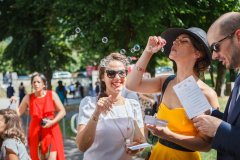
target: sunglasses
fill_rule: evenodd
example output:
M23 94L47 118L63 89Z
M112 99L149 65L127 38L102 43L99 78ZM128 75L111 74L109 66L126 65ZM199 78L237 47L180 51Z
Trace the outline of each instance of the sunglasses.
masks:
M107 77L112 79L115 78L115 77L117 73L120 78L125 78L127 76L128 70L106 70Z
M212 54L214 50L214 52L219 52L220 50L220 43L227 39L232 38L235 32L236 31L233 32L229 34L225 37L218 41L213 43L210 47L211 51Z

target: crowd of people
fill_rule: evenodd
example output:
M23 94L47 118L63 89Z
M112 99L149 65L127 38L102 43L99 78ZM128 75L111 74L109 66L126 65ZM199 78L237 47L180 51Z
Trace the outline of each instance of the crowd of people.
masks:
M175 159L180 160L201 160L200 151L208 151L212 148L217 150L217 160L240 160L239 140L240 130L240 104L239 95L240 75L237 76L233 90L223 114L220 110L218 99L216 92L199 78L201 73L208 69L213 60L220 60L227 68L240 69L240 12L229 12L219 17L210 27L207 33L199 27L183 28L170 28L166 30L159 36L150 36L143 52L130 73L128 69L129 61L125 55L114 52L103 58L99 65L99 76L95 86L96 94L92 93L93 88L90 84L91 89L90 96L85 96L82 85L78 82L69 86L70 92L73 96L77 94L73 88L78 88L78 94L82 99L79 106L78 125L76 139L77 146L84 155L83 159L114 159L125 160L132 159L133 155L139 153L143 149L131 150L131 146L147 142L148 132L157 137L158 141L149 153L147 159L152 160L162 159L167 160ZM20 101L16 111L10 108L0 110L0 159L14 160L18 159L25 160L31 159L36 160L64 160L64 146L61 131L58 123L66 114L64 106L66 98L67 90L62 81L58 81L57 91L47 90L47 79L42 73L34 73L31 78L32 93L27 93L22 82L19 87L19 93ZM182 104L174 91L173 87L190 76L193 78L210 105L211 109L193 118L189 119ZM152 77L145 71L152 56L159 51L166 53L176 66L175 74ZM162 126L144 123L143 117L148 114L152 115L156 112L156 118L167 122L167 126ZM20 118L28 109L30 118L29 131L26 139ZM7 96L12 102L16 102L15 92L10 83ZM28 143L29 153L25 147Z

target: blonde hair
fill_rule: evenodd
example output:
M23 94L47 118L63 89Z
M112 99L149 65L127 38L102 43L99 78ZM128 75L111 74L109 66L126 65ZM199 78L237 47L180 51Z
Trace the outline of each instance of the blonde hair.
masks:
M13 138L20 141L25 144L26 142L26 141L23 129L21 125L21 121L19 116L18 116L16 111L11 109L4 109L0 110L0 115L2 115L4 120L4 122L6 125L5 130L3 132L0 137L1 145L3 141L3 140L7 138Z

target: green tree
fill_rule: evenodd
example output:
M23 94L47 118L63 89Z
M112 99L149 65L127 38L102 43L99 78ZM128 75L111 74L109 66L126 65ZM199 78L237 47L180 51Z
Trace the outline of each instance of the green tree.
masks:
M0 72L13 71L12 67L11 66L11 60L7 60L3 58L3 54L5 49L10 42L11 40L11 38L10 38L8 39L7 39L1 42L0 45L0 65L1 63L0 68Z
M173 0L160 0L150 1L136 0L132 1L126 0L115 1L99 0L90 1L86 0L77 1L73 0L69 0L67 6L62 0L58 7L64 9L61 17L67 16L63 19L69 27L70 35L76 27L80 28L79 36L74 39L72 46L79 50L79 54L83 54L83 63L94 64L98 63L99 59L113 51L120 51L120 49L125 49L128 56L139 56L143 50L149 36L150 35L160 35L166 28L173 27L183 27L187 28L193 26L197 26L207 30L211 23L220 15L228 11L234 10L239 0L230 0L226 1L214 0L194 0L196 1L188 0L183 1ZM157 60L162 58L164 54L157 54L151 61L147 69L154 73L154 69L157 64ZM131 48L136 44L139 44L141 48L138 52L130 52ZM102 42L102 37L107 37L109 42L105 43Z
M65 40L65 31L64 26L59 19L57 11L54 7L56 2L49 0L39 0L35 1L25 0L5 0L0 2L0 8L1 12L0 19L0 41L8 37L12 37L12 41L7 47L4 52L3 57L6 60L11 60L12 65L16 71L34 72L35 71L43 72L46 76L50 85L53 70L56 70L64 68L66 63L68 63L71 61L71 57L69 56L70 50L66 45Z
M121 0L117 1L99 0L68 0L70 1L58 0L54 1L50 0L37 0L33 1L27 0L2 0L0 3L0 9L1 13L0 18L0 40L4 39L11 36L13 40L4 52L4 58L12 60L12 64L14 68L28 71L42 71L50 78L54 69L63 69L67 64L72 63L71 50L74 50L80 58L81 66L98 64L101 58L114 51L118 51L125 48L127 56L139 56L143 50L150 35L160 35L166 28L173 27L182 27L187 28L193 26L197 26L206 30L213 21L220 15L228 11L239 9L238 0L229 0L225 1L221 0L186 0L182 1L176 0L154 0L150 1L138 0ZM148 69L153 73L157 63L165 54L156 54L149 64ZM135 44L139 44L140 50L133 53L131 51ZM102 42L103 36L108 38L107 44Z

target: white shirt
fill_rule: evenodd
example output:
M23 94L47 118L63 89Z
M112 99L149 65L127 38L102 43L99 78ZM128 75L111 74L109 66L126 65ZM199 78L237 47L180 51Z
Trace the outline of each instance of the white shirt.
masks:
M98 121L95 138L93 143L89 149L84 153L84 160L91 160L95 159L100 160L128 160L132 158L126 154L125 149L125 139L133 139L134 128L134 124L133 120L135 119L139 127L139 128L143 128L143 122L140 105L136 100L130 99L125 99L125 106L117 105L113 105L112 111L105 115L101 114ZM85 97L80 104L79 111L78 124L87 124L96 107L96 97Z

